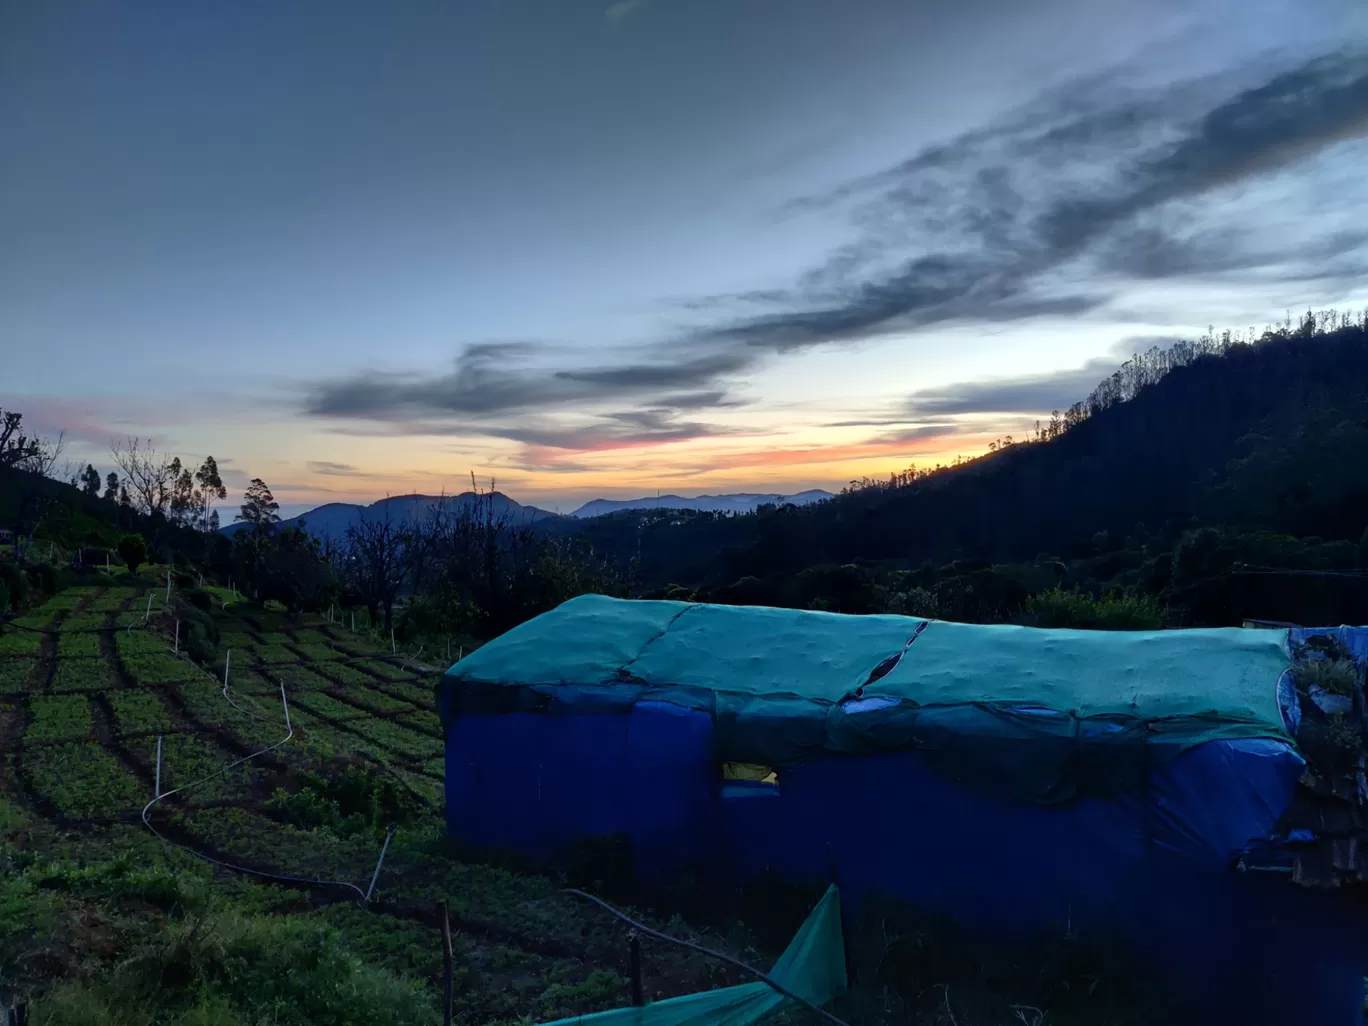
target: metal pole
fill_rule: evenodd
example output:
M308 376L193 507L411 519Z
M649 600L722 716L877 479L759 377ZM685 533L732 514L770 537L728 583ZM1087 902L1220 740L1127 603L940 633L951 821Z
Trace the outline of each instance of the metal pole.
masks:
M174 647L173 651L178 654L179 648L178 649L179 631L179 620L176 620L175 625L175 632Z
M156 769L155 776L155 798L160 798L161 794L160 784L162 760L162 744L163 738L159 735L157 739Z
M284 684L281 680L280 687L286 727L288 732L292 733L292 725L291 725ZM379 868L377 865L376 873L378 874Z
M380 855L364 899L367 903L370 900L380 873L387 850L389 844L394 832L394 827L391 826L388 830ZM282 686L282 696L283 694L283 684Z
M352 633L355 633L355 612L356 611L352 610L351 615L351 629Z
M443 948L444 992L443 1007L443 1026L452 1026L453 1016L453 951L447 902L443 899L438 906Z
M631 1002L634 1007L640 1007L645 1005L642 986L641 948L639 935L635 931L631 931L629 935L629 969L631 992Z
M224 678L223 685L225 692L228 686L229 669L231 657L231 647L226 651L225 660Z
M145 620L150 619L150 609L152 598L152 596L149 592L145 614Z
M169 605L169 599L171 587L171 572L168 567L167 575L165 602Z
M395 642L394 631L391 627L391 644L392 654L396 653L396 646Z

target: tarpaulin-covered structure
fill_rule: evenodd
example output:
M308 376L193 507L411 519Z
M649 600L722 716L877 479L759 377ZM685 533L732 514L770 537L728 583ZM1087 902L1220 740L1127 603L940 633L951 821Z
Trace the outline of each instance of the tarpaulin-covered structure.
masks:
M737 884L768 869L795 880L839 878L847 916L867 897L884 895L951 916L968 930L995 936L1052 932L1126 942L1138 966L1206 1020L1344 1026L1361 1022L1368 928L1336 894L1295 888L1284 872L1263 872L1243 855L1274 842L1306 765L1296 746L1297 699L1289 681L1287 631L1218 629L1141 632L1090 632L584 596L515 628L448 669L438 693L447 739L447 804L451 833L467 841L548 857L582 838L626 835L639 874L662 877L702 864ZM753 780L730 780L722 767L739 762L777 770Z

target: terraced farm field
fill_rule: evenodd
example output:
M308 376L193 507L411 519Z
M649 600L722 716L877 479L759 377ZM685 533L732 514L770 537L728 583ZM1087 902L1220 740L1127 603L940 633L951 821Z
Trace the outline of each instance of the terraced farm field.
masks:
M172 651L176 598L168 609L153 567L143 588L74 588L0 630L0 992L0 1000L28 1000L31 1023L175 1023L183 1026L237 1023L438 1023L442 956L435 905L448 901L455 938L455 1020L465 1023L536 1022L624 1005L628 1000L628 941L616 920L561 893L559 881L459 859L446 842L442 816L443 742L432 691L441 668L408 660L333 624L236 605L212 610L228 681ZM644 980L651 998L739 982L734 971L690 952L646 946ZM395 829L371 900L362 902L390 827ZM764 962L740 940L713 936L710 944ZM159 746L161 799L143 814L157 787ZM701 937L675 921L676 933Z

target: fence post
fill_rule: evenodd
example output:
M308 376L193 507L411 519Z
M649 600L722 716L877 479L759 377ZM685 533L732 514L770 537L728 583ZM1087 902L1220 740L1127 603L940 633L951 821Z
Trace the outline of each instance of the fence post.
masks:
M179 620L175 620L175 630L174 647L173 651L178 654L179 649L178 645L179 641Z
M169 605L169 599L171 587L171 571L168 567L167 575L165 602Z
M160 783L162 762L162 751L163 737L159 735L157 739L156 765L155 776L155 798L159 799L161 795Z
M231 657L231 648L226 650L223 686L225 691L226 691L228 687L229 669Z
M145 621L150 619L150 611L152 596L149 592L145 614Z
M395 654L396 650L396 646L394 632L392 627L390 632L391 636L391 644L392 654Z
M438 904L443 950L444 994L443 1001L443 1026L452 1026L453 1016L453 952L447 901L443 900Z
M391 826L388 831L374 872L368 888L364 898L365 902L369 902L374 891L389 844L394 832L394 827ZM283 683L282 685L282 696L283 694Z
M634 1007L640 1007L644 1005L642 982L641 951L639 934L633 929L629 934L629 969L631 992L631 1002Z

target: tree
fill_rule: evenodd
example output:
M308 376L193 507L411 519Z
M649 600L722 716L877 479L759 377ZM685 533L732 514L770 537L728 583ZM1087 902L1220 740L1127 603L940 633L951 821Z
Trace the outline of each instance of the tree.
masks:
M393 608L412 570L406 557L414 536L405 526L392 521L387 503L382 516L370 516L363 510L357 523L349 527L340 555L345 581L368 611L373 623L382 616L386 632L393 627Z
M81 485L85 494L92 497L98 497L100 492L101 483L101 479L99 474L91 464L87 464L87 466L81 475Z
M130 534L122 537L117 544L116 550L119 556L126 564L132 573L136 573L139 566L147 562L148 558L148 551L146 543L141 534Z
M193 471L187 466L182 466L178 458L171 461L171 470L175 476L169 506L170 519L179 525L201 530L209 530L213 500L226 497L226 489L221 479L214 457L208 455L197 470Z
M292 614L321 611L337 596L331 565L325 557L319 542L300 527L292 527L267 535L257 535L246 542L257 550L253 554L259 556L254 582L256 596L260 601L275 600L285 605Z
M173 498L175 484L181 472L179 458L173 459L151 447L150 443L131 436L124 443L111 446L111 455L122 473L121 486L127 490L131 503L138 511L147 515L166 514Z
M37 439L29 437L22 432L22 413L0 410L0 467L21 467L39 453L39 443Z
M214 456L208 455L194 475L198 486L196 494L199 525L203 530L218 531L218 514L213 508L213 501L226 498L227 490L222 480Z
M274 498L269 488L261 478L253 478L245 493L243 502L234 521L248 523L256 533L267 533L281 520L278 514L279 505Z
M104 497L106 501L117 503L119 499L120 491L120 483L119 478L116 472L112 471L107 474L105 481L106 487Z

